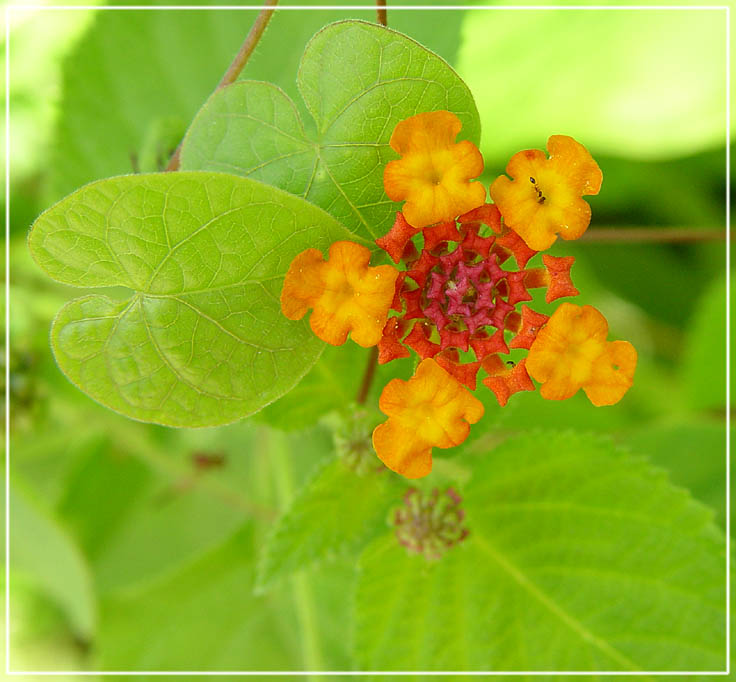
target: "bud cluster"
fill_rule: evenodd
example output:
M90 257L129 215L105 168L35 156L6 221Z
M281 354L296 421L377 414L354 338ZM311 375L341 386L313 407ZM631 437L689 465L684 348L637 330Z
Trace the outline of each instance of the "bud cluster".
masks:
M462 498L451 488L441 494L437 488L429 492L424 492L412 487L403 495L404 505L394 511L393 521L397 539L410 553L421 554L428 560L438 560L448 549L462 541L468 534L468 530L463 525L465 513L460 507Z
M376 458L372 442L372 433L378 421L376 417L371 415L368 410L355 405L340 419L333 433L333 440L336 452L346 466L359 475L363 475L385 471L385 466Z

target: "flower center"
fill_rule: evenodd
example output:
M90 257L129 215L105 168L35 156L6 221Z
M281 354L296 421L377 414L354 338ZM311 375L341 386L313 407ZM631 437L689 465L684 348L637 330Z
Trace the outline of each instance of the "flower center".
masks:
M492 324L491 318L495 305L495 301L498 291L491 274L490 261L481 260L477 254L466 250L459 244L454 250L440 257L437 265L433 268L425 282L422 299L424 315L434 322L438 330L450 325L456 330L467 330L473 332L480 327Z
M540 204L544 204L546 200L546 196L543 193L534 177L530 177L529 179L532 184L534 191L536 201Z

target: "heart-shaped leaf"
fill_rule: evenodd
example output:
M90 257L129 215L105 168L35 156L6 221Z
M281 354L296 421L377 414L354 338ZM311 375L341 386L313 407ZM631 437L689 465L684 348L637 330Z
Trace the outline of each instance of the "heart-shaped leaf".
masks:
M51 277L68 284L87 287L125 286L135 292L124 302L97 294L73 300L61 310L52 327L52 343L57 361L70 380L101 403L132 418L174 426L202 426L228 423L257 411L290 390L316 361L325 345L312 334L305 322L291 322L281 315L279 301L281 281L294 255L310 247L325 250L333 241L350 236L329 214L301 199L249 179L217 173L185 172L116 177L87 185L46 211L33 226L29 243L34 258Z
M387 144L397 122L420 112L443 109L454 112L464 124L460 136L478 144L480 135L479 117L470 90L445 61L406 36L377 25L359 21L334 22L315 35L304 51L298 75L298 86L317 131L308 136L294 103L282 90L268 83L240 81L215 93L197 115L185 139L181 156L182 168L225 171L258 179L303 197L328 211L350 230L372 240L388 232L399 204L389 201L383 190L383 167L397 156Z

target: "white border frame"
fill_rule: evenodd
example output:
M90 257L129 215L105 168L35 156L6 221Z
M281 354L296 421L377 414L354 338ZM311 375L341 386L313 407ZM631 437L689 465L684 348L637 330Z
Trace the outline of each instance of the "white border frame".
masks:
M453 5L387 6L388 11L448 10L453 11L484 10L494 11L587 10L628 11L632 10L697 11L724 11L726 24L726 180L725 184L726 206L725 222L726 238L726 491L726 671L429 671L14 671L10 669L10 480L10 245L10 18L12 11L78 11L91 10L182 11L253 10L262 9L262 5L215 6L179 5L156 6L74 5L45 6L8 4L5 8L5 150L5 326L5 623L5 673L10 676L26 675L49 676L120 676L124 675L179 676L188 675L221 676L226 675L249 676L357 676L364 675L387 676L423 675L428 676L463 675L467 676L496 675L518 676L589 675L607 676L620 675L680 676L689 675L720 676L730 674L730 483L729 471L730 451L730 262L730 96L730 5L680 6L627 5L619 6L595 5L585 6L572 5L566 6L544 5L514 6ZM376 4L366 5L310 5L306 6L278 5L277 10L318 10L371 11L376 9Z

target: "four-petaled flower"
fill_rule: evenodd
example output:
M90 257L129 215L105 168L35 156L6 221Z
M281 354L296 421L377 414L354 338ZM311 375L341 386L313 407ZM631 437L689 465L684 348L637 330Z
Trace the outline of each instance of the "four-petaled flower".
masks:
M432 359L426 359L420 363L413 377L407 381L395 378L387 384L380 397L379 409L390 418L386 422L377 426L373 433L373 445L380 459L391 469L409 478L418 478L428 474L432 467L431 447L448 448L458 445L466 439L471 425L479 421L484 412L483 404Z
M600 169L585 147L569 136L553 135L548 141L549 160L541 150L527 150L515 154L508 163L506 171L513 180L501 175L490 186L490 196L503 215L505 224L521 236L530 248L539 251L549 248L556 240L558 232L563 239L577 239L584 233L590 222L591 210L589 205L581 196L598 194L603 179Z
M558 231L565 240L580 237L590 221L590 206L580 197L600 191L601 171L585 148L568 136L553 135L548 142L550 158L535 150L517 153L506 167L513 180L502 175L490 188L495 204L486 204L484 186L470 180L481 173L484 162L472 142L454 142L462 126L454 113L439 111L416 115L396 125L390 144L403 158L388 164L383 178L387 195L394 201L406 201L391 230L376 242L402 270L389 265L369 267L370 249L350 242L333 243L327 262L317 249L309 249L295 258L286 276L280 304L286 317L299 320L312 307L311 327L320 338L335 345L344 343L349 332L360 346L378 345L379 364L410 356L413 350L422 360L410 380L394 379L384 387L378 405L389 419L375 428L372 440L375 451L386 466L411 479L427 475L432 467L432 447L449 448L462 443L485 409L473 395L480 370L487 375L481 382L494 393L502 407L515 392L536 390L532 378L541 383L541 397L556 400L569 398L582 388L595 406L616 404L632 384L637 352L627 341L607 341L608 324L595 308L564 303L550 316L530 309L531 289L546 287L545 302L580 294L569 277L575 258L542 255L542 267L526 267L531 258L554 242ZM514 363L506 359L511 349L527 349L528 356ZM512 256L518 269L507 268Z
M281 307L284 315L291 320L301 319L309 308L313 308L310 325L314 333L321 339L333 345L342 345L350 331L353 341L364 347L374 346L379 341L394 294L395 282L399 274L396 269L388 265L369 267L371 252L364 246L346 241L333 243L329 250L329 257L326 262L318 249L307 249L294 259L286 275L281 295Z
M447 111L435 111L415 115L397 124L390 140L390 146L403 158L387 163L384 174L384 185L387 195L394 201L406 201L403 212L408 223L414 227L419 228L451 219L484 203L487 192L481 182L469 182L483 172L483 159L477 147L469 141L454 142L463 125L455 115Z
M529 374L542 384L541 397L554 400L568 399L581 388L595 406L611 405L619 401L632 384L637 360L636 349L627 341L607 342L608 324L602 314L591 306L578 306L568 303L563 303L540 331L530 349L526 364Z

